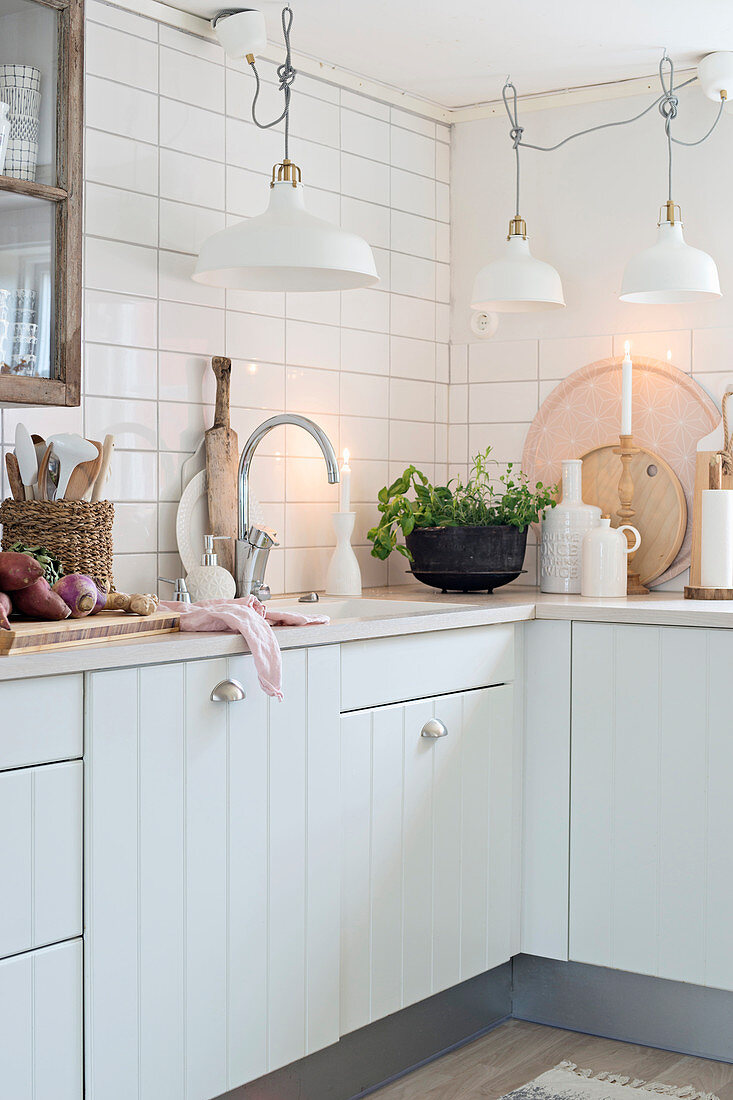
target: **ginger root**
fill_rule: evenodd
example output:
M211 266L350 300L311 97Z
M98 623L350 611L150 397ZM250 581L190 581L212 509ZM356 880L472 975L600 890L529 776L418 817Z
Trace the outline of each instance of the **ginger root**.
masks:
M126 594L113 591L107 594L105 610L111 610L122 611L144 617L154 613L157 609L159 600L156 594Z

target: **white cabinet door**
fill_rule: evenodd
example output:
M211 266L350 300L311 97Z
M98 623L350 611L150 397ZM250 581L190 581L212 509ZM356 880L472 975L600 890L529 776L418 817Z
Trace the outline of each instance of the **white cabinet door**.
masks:
M731 734L730 682L733 665L733 634L726 630L575 624L573 628L573 745L572 749L570 957L574 960L733 990L733 940L730 935L730 914L733 907L733 741Z
M342 717L342 790L343 812L341 968L341 1030L344 1034L507 961L517 948L517 925L512 874L512 846L518 806L515 791L517 740L514 735L513 687L506 685L347 714ZM420 736L425 722L436 716L446 725L449 735L434 740Z
M284 653L285 702L270 702L260 690L250 656L92 674L89 680L87 908L88 1008L87 1089L93 1100L207 1100L339 1039L339 784L338 647ZM246 686L246 700L230 704L209 701L213 686L231 676Z
M16 1100L82 1100L83 1091L82 1052L82 941L77 939L63 944L15 956L0 962L0 1097Z

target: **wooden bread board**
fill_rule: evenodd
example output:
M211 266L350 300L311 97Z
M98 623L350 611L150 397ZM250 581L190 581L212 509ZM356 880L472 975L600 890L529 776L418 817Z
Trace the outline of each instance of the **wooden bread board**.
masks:
M636 514L629 522L638 529L642 537L641 547L633 556L633 569L640 574L641 584L648 584L663 574L673 563L682 545L687 527L687 504L683 488L675 472L661 456L642 448L633 458L630 465L634 486L632 506ZM616 528L621 522L617 514L619 507L618 485L621 474L621 462L614 445L594 449L583 456L583 501L600 506L603 513L611 514L611 525Z
M695 483L693 501L692 534L690 573L690 588L699 588L701 584L701 534L702 492L709 487L710 469L710 464L717 452L713 451L698 451L696 455ZM725 489L733 489L733 474L727 474L723 473L721 487Z
M104 611L96 615L54 622L11 620L11 630L0 630L0 657L41 652L83 645L98 645L132 637L138 638L179 631L179 615L171 612L157 612L145 617L120 612Z

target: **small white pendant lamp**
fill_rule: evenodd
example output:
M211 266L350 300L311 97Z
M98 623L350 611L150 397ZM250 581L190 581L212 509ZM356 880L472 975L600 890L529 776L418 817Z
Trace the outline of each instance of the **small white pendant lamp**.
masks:
M532 256L527 238L525 221L517 215L510 221L509 232L502 257L483 267L475 277L471 305L472 309L493 312L532 312L565 307L560 275L551 265Z
M515 186L516 198L515 215L510 221L507 239L502 256L481 268L475 278L471 302L471 309L486 312L534 312L565 307L560 275L551 265L533 257L528 244L526 222L520 215L520 178L519 149L522 139L523 128L519 125L517 93L515 86L508 77L502 90L502 97L511 125L510 133L515 155ZM513 102L510 108L508 97L511 92Z
M622 301L643 304L677 304L697 302L721 297L721 293L717 266L710 255L685 243L683 235L680 208L670 200L663 206L658 225L658 235L656 243L631 258L625 268L620 297Z
M260 86L254 54L261 47L264 35L264 19L257 11L223 13L213 23L230 57L246 57L255 75L256 87L251 116L258 127L266 129L284 120L285 155L283 161L273 167L269 205L264 213L223 229L206 240L201 247L193 278L197 282L218 287L265 291L330 291L372 286L379 281L372 250L364 239L311 214L306 210L300 168L289 159L289 113L291 89L296 73L291 63L290 36L293 14L288 5L282 11L282 25L286 48L286 60L278 69L285 105L282 114L271 123L260 123L255 115Z

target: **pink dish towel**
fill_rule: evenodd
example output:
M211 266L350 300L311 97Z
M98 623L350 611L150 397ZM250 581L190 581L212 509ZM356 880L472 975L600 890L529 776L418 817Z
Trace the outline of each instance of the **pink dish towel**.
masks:
M300 614L269 609L254 597L250 596L234 599L213 599L190 604L161 601L160 607L180 614L180 631L213 632L220 631L239 632L247 643L249 649L253 656L261 687L266 694L282 701L282 661L280 648L271 626L300 626L329 623L328 615L313 617Z

